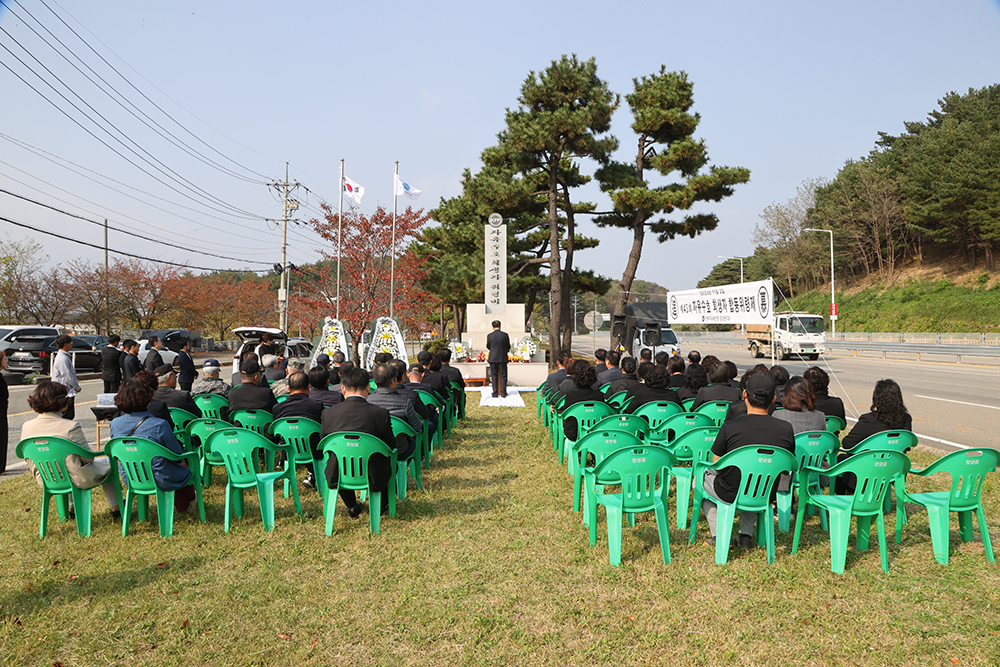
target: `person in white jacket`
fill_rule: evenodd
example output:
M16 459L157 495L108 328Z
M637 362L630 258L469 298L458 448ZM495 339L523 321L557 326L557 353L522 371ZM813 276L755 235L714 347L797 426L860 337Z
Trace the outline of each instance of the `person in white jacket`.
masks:
M75 396L82 390L76 375L72 358L70 352L73 342L71 335L62 334L55 339L55 345L58 349L54 358L51 363L50 380L66 387L69 400L66 410L62 414L63 418L70 420L75 419Z

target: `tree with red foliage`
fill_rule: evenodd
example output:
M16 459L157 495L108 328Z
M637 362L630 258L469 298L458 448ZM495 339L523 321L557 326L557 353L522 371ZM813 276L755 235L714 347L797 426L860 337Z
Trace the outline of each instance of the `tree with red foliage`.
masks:
M406 327L416 332L434 298L420 287L419 281L424 275L424 259L417 257L410 248L411 243L419 239L422 227L431 218L421 209L415 211L408 207L396 217L395 247L392 242L392 214L380 206L369 216L353 210L343 217L342 259L337 257L338 214L324 203L324 219L310 221L316 232L331 244L331 249L319 251L325 261L311 280L301 282L303 292L308 292L308 297L324 299L330 316L336 312L336 260L341 259L341 298L340 317L353 341L353 358L358 358L358 346L362 334L377 317L389 315L391 258L395 253L394 315Z

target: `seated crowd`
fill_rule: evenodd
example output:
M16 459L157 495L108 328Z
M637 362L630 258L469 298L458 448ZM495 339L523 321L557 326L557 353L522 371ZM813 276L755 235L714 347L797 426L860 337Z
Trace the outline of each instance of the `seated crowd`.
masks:
M418 454L416 439L405 435L394 436L390 416L400 417L419 434L428 422L433 433L442 417L435 408L424 404L415 390L427 391L443 402L456 390L450 380L465 386L460 372L450 366L450 351L420 352L417 363L410 365L385 353L377 355L371 373L345 360L343 353L316 356L317 365L307 371L302 360L290 359L285 371L279 371L277 357L266 353L260 361L252 350L243 359L232 386L220 378L221 364L212 358L203 363L199 380L187 392L177 388L177 375L169 364L157 364L153 369L139 370L121 384L114 400L119 413L110 424L110 437L144 437L179 455L184 451L174 432L170 408L180 408L199 418L203 415L193 397L216 394L228 400L223 419L239 410L264 410L275 419L304 416L321 424L320 436L312 441L313 457L318 461L324 456L317 446L324 435L351 430L376 436L397 453L399 462ZM39 416L23 425L21 438L60 436L90 449L78 422L63 418L69 400L66 386L45 380L30 394L29 403ZM67 466L73 483L82 490L102 485L115 519L121 518L109 459L71 456ZM175 510L184 513L194 510L196 497L188 464L153 457L152 474L158 489L175 491ZM393 477L386 457L373 455L369 470L372 491L383 491ZM340 489L340 495L353 518L365 511L352 490ZM324 473L330 486L337 480L336 458L331 457ZM311 472L301 482L309 488L317 487ZM382 493L382 513L387 511L389 494ZM29 465L39 486L43 481L29 460ZM370 393L371 381L378 387Z
M682 357L661 352L653 359L650 350L642 349L638 361L633 357L622 358L616 351L596 350L595 365L564 352L557 356L557 370L549 375L541 389L549 392L549 404L562 410L581 402L603 402L621 392L626 392L622 402L625 414L631 414L647 403L692 401L688 412L693 412L706 403L727 402L729 406L712 448L713 461L742 446L768 444L795 452L795 437L798 433L827 430L826 416L834 416L845 421L845 408L842 399L829 394L829 375L819 366L810 367L802 376L791 376L786 368L779 365L769 368L763 364L753 366L737 381L738 369L734 363L692 351L686 364ZM899 385L892 380L881 380L875 385L871 411L863 415L844 439L838 460L846 460L857 445L870 436L890 430L911 430L912 420L905 407ZM731 504L736 497L740 476L738 468L707 471L704 480L705 498L701 506L710 527L709 543L714 544L716 529L716 498ZM745 513L740 520L739 543L742 548L753 548L756 513ZM854 492L854 475L846 474L838 477L834 493L849 494ZM577 440L578 428L575 418L563 420L563 432L568 440Z

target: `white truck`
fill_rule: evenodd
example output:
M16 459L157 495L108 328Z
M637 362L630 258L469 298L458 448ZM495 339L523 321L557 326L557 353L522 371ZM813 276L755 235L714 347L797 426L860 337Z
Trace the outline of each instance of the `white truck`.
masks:
M825 323L822 316L798 312L787 311L775 313L776 328L773 335L771 325L746 325L745 330L749 350L753 359L771 355L771 346L773 341L775 359L780 360L792 356L816 360L820 354L825 354Z

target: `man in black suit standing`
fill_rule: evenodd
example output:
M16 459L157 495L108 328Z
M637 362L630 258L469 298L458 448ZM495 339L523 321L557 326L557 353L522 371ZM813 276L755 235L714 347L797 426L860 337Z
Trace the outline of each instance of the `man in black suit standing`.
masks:
M356 432L370 434L380 439L391 449L397 449L391 425L390 412L384 408L368 403L369 383L368 373L359 367L353 366L340 371L341 389L345 397L344 401L323 410L321 437L338 432ZM370 490L394 492L388 486L394 475L390 468L389 459L380 455L372 455L368 462ZM357 501L354 490L340 489L339 494L348 509L351 517L358 517L365 508ZM331 456L325 471L329 489L334 486L338 477L336 458ZM388 510L388 493L382 493L382 513ZM320 458L323 452L313 451L314 458Z
M507 372L508 354L511 348L510 340L508 334L500 330L501 322L495 319L492 323L493 330L487 337L488 361L490 369L492 388L492 397L507 397Z
M118 348L121 338L117 335L111 335L108 340L108 344L101 350L102 366L102 378L104 386L104 393L117 393L122 380L121 353Z
M142 370L142 368L137 356L139 345L137 341L130 339L126 339L122 346L122 353L120 357L120 361L123 374L123 381L127 382Z
M163 364L162 356L159 351L164 347L158 336L153 335L148 338L148 350L147 355L143 363L143 368L151 371L155 373L157 368Z
M186 338L182 341L180 352L178 354L177 361L179 369L178 380L179 388L183 391L190 392L194 381L198 376L193 359L190 353L191 347L191 343L190 339Z

